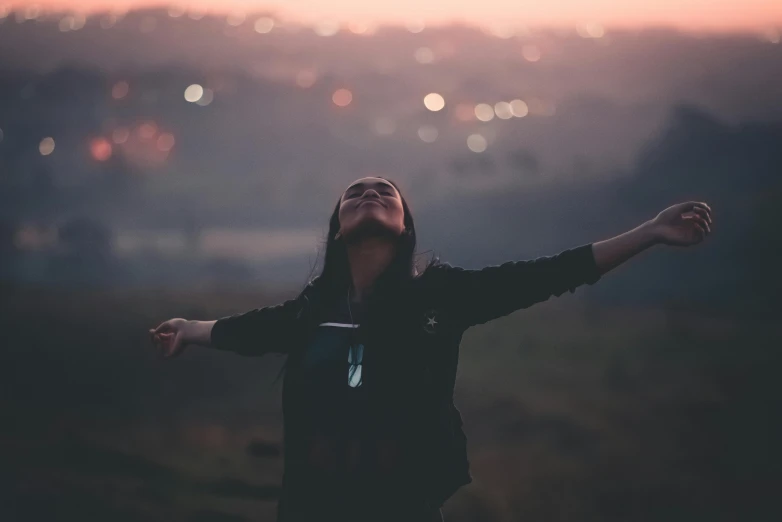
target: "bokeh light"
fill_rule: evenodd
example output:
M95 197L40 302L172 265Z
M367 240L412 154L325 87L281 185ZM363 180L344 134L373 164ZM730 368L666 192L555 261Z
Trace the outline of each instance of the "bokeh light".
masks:
M510 102L510 106L513 116L518 117L526 117L529 111L527 104L523 100L515 99Z
M428 47L419 47L414 53L414 57L417 62L421 64L428 64L434 62L434 54L432 50Z
M124 98L129 92L129 83L125 81L121 81L114 84L112 88L112 97L118 100Z
M471 134L467 139L467 145L470 150L477 153L480 153L485 151L487 147L487 140L480 134Z
M185 99L189 102L194 103L201 99L204 93L204 90L202 86L198 84L192 84L185 89L184 95Z
M46 156L51 155L55 148L55 143L54 139L50 137L45 137L47 138L42 139L39 145L39 151L41 155Z
M486 122L491 121L495 116L493 107L491 105L484 103L480 103L475 106L474 113L477 119L481 121Z
M89 147L91 156L97 161L103 162L108 160L112 155L112 145L108 140L102 137L91 139Z
M274 27L275 23L273 19L269 17L262 17L257 19L254 23L254 29L257 33L262 34L266 34L272 31Z
M175 144L175 140L174 136L170 133L163 133L158 137L157 144L157 148L163 152L167 152L171 150Z
M427 143L431 143L437 140L439 133L436 127L432 125L422 125L418 130L418 135L421 140Z
M157 125L153 122L146 122L139 126L138 131L139 136L143 139L146 140L152 139L157 133Z
M445 100L440 94L436 93L429 93L424 98L424 104L427 109L431 111L435 112L439 111L443 109L445 105Z
M203 94L195 103L200 106L206 106L212 103L214 96L214 92L210 89L203 89Z
M524 45L522 48L522 55L526 60L531 62L535 62L539 61L541 57L541 53L539 49L536 45Z
M353 97L351 91L345 88L341 88L334 92L332 98L334 104L340 107L345 107L349 105L352 101Z
M494 111L497 117L501 119L512 119L513 115L510 103L502 101L496 103L494 107Z

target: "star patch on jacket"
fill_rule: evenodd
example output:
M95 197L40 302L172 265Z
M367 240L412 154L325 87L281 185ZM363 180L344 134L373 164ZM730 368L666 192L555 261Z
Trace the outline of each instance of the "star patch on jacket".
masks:
M425 311L423 315L422 325L424 329L427 333L433 334L438 331L439 323L438 314L439 316L439 311L435 309L430 309Z

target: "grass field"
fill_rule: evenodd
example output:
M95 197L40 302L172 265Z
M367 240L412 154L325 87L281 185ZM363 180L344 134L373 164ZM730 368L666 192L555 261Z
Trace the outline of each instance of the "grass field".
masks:
M576 296L564 296L468 330L462 343L455 401L465 420L474 481L445 503L446 521L617 521L782 521L782 509L775 500L782 483L780 362L782 326L773 322L714 315L685 306L645 309L592 307ZM80 291L8 286L2 287L2 421L0 520L159 521L273 521L282 467L281 383L271 384L284 358L273 355L249 359L196 346L175 360L161 360L150 345L146 330L169 318L210 319L281 301L295 292L189 293L140 289L130 292Z

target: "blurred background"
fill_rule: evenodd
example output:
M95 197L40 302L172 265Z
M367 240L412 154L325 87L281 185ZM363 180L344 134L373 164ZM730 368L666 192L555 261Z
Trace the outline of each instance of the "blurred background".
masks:
M246 358L196 347L174 360L160 360L146 332L171 317L208 320L293 298L319 267L330 214L347 184L360 177L379 174L399 183L416 220L421 265L432 255L468 269L546 255L624 233L678 201L706 201L713 209L715 228L705 243L688 249L655 246L588 286L467 331L462 346L455 401L464 418L474 479L443 507L446 521L774 521L782 519L776 496L782 483L779 296L782 259L782 4L765 0L739 2L570 0L550 5L503 2L301 0L165 3L62 0L0 3L0 399L0 521L273 521L283 469L281 382L273 383L283 357Z

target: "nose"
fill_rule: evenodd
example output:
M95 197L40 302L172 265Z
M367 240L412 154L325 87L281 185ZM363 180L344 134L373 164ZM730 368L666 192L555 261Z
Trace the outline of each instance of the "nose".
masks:
M380 203L382 202L381 198L378 192L373 189L368 189L362 196L359 204L364 202L368 200L375 200Z

